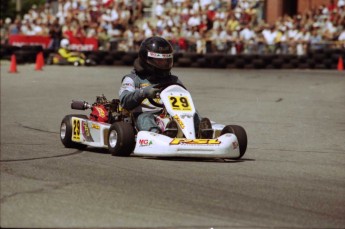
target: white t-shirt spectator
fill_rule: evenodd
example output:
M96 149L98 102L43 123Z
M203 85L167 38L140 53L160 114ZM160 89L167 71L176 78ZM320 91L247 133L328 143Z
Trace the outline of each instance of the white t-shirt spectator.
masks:
M29 11L29 13L32 19L37 19L39 15L38 14L36 10L32 9Z
M90 38L91 37L95 37L97 34L96 30L94 29L96 28L89 28L87 31L86 36Z
M223 41L230 41L231 39L231 37L226 30L222 30L219 35L219 39Z
M295 39L296 35L297 37L298 31L298 30L293 28L293 29L288 30L287 34L289 39Z
M243 40L248 41L255 37L254 31L252 31L252 30L248 28L244 28L240 33L240 36Z
M108 22L112 21L111 14L111 10L107 9L106 12L101 15L101 19Z
M57 18L59 18L59 24L61 25L65 24L65 20L66 14L62 11L58 11L58 13L56 15Z
M153 35L153 31L152 30L146 21L142 26L142 28L144 31L144 32L145 37L151 37Z
M238 6L245 11L245 10L249 9L250 5L248 1L239 1Z
M310 39L310 34L309 32L305 32L302 31L298 32L296 36L294 38L295 41L299 41L302 42L300 41L304 42L308 42Z
M200 25L200 21L201 21L199 16L195 15L194 15L190 17L187 23L189 27L190 26L191 27L198 26Z
M157 16L162 16L164 12L164 8L161 4L157 4L155 8L154 9L154 14Z
M336 31L336 29L333 24L330 20L327 20L324 25L325 30L330 32L331 33L335 33Z
M264 30L262 33L267 44L270 45L276 44L275 43L275 39L277 35L277 31L273 30L274 31L270 30Z
M213 0L201 0L200 2L202 9L204 9L213 2L211 1Z
M164 29L162 33L162 37L163 37L168 40L172 40L170 39L174 38L174 34L172 33L173 32L166 29Z
M69 0L66 2L65 3L63 6L64 13L65 12L66 12L70 9L72 9L72 2Z
M111 17L111 21L116 21L119 17L118 11L116 9L112 9L110 17Z
M21 31L24 35L33 36L31 35L36 35L34 30L30 23L27 23L21 27Z
M339 41L345 41L345 30L343 31L342 31L338 38ZM345 44L344 43L344 45L345 45Z
M193 4L193 10L198 13L199 11L200 5L198 1L195 1Z
M121 31L119 29L115 28L112 27L114 26L110 26L110 27L107 31L108 35L111 37L119 37L121 35Z
M33 29L33 30L35 34L35 35L39 35L42 34L43 30L41 26L36 24L34 24L32 25Z

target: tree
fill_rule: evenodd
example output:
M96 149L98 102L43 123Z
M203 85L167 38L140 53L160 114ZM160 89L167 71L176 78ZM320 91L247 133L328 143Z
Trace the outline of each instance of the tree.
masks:
M10 0L1 0L0 3L1 10L0 13L0 18L3 19L7 18L8 17L13 18L11 19L15 18L16 14L15 9L15 2Z
M3 19L7 18L8 17L12 19L13 20L18 14L20 17L20 18L32 8L32 5L40 6L45 4L45 0L24 0L26 1L20 0L2 0L0 1L1 11L0 18ZM16 8L16 4L20 2L21 4L21 8L19 12L17 12Z

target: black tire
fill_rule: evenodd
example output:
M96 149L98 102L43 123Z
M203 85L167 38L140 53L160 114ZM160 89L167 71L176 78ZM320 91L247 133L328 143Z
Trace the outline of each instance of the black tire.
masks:
M255 69L261 69L265 67L265 62L261 59L255 59L252 61L252 65L253 65Z
M123 64L127 66L132 66L134 62L135 58L133 55L129 54L126 54L122 56L122 60L121 58Z
M281 69L293 69L294 67L292 64L288 63L283 63L281 67Z
M85 115L76 114L74 115L66 115L62 121L60 127L60 137L61 141L66 148L71 148L84 149L88 146L83 144L77 143L72 141L72 121L71 123L72 117L76 117L86 119L88 119L89 118Z
M53 65L53 62L54 54L50 54L47 59L46 64L49 65Z
M232 63L231 64L227 64L226 67L228 69L235 69L236 67L236 65Z
M113 60L122 60L124 56L128 55L125 53L127 52L121 51L111 51L110 54L112 56Z
M274 68L278 69L281 68L284 62L285 61L281 58L277 57L277 59L272 60L272 63L271 63L274 67Z
M103 58L103 60L105 63L105 65L112 65L114 60L113 59L112 55L109 54Z
M178 62L178 66L181 67L190 67L192 62L191 61L190 59L183 57L181 58L179 58L177 64Z
M117 66L122 66L125 64L120 60L114 60L112 65Z
M133 151L135 147L135 135L133 127L131 124L123 122L116 122L111 125L111 126L109 130L108 137L108 149L110 153L114 156L130 156L130 155Z
M238 58L237 60L236 58L235 64L236 68L238 68L243 69L245 65L246 64L244 59L242 58Z
M323 65L324 64L326 69L331 69L332 68L332 64L333 64L331 59L326 59L323 61Z
M191 60L191 62L195 62L204 55L196 53L185 53L184 52L183 57Z
M247 136L246 132L243 127L236 125L228 125L224 127L220 135L227 134L225 133L230 133L235 134L238 140L240 152L240 156L233 159L239 159L245 154L247 146Z
M99 57L98 56L94 54L89 54L91 55L88 55L87 59L89 59L93 64L94 65L98 65L99 63Z

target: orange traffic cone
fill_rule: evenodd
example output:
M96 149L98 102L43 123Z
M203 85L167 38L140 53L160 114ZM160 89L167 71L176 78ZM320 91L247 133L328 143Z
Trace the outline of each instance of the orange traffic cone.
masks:
M39 52L36 57L36 63L35 70L44 70L42 69L44 65L44 60L43 53L41 52Z
M338 71L343 71L344 69L344 65L342 56L339 56L337 68Z
M9 73L16 73L18 72L17 69L16 57L14 53L13 55L12 53L10 66Z

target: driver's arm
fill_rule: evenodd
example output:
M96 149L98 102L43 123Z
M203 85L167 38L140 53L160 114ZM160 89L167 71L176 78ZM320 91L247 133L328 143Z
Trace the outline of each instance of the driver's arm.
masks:
M121 88L119 93L120 101L122 107L128 110L132 110L139 106L145 98L156 98L158 91L159 93L159 89L154 87L155 85L152 84L142 88L137 88L136 89L135 84L133 79L129 77L125 77L123 80Z
M134 80L131 77L127 76L123 79L121 87L119 91L119 97L121 105L121 106L127 110L131 110L139 106L141 103L145 98L140 91L140 89L136 88L135 89L135 84Z

